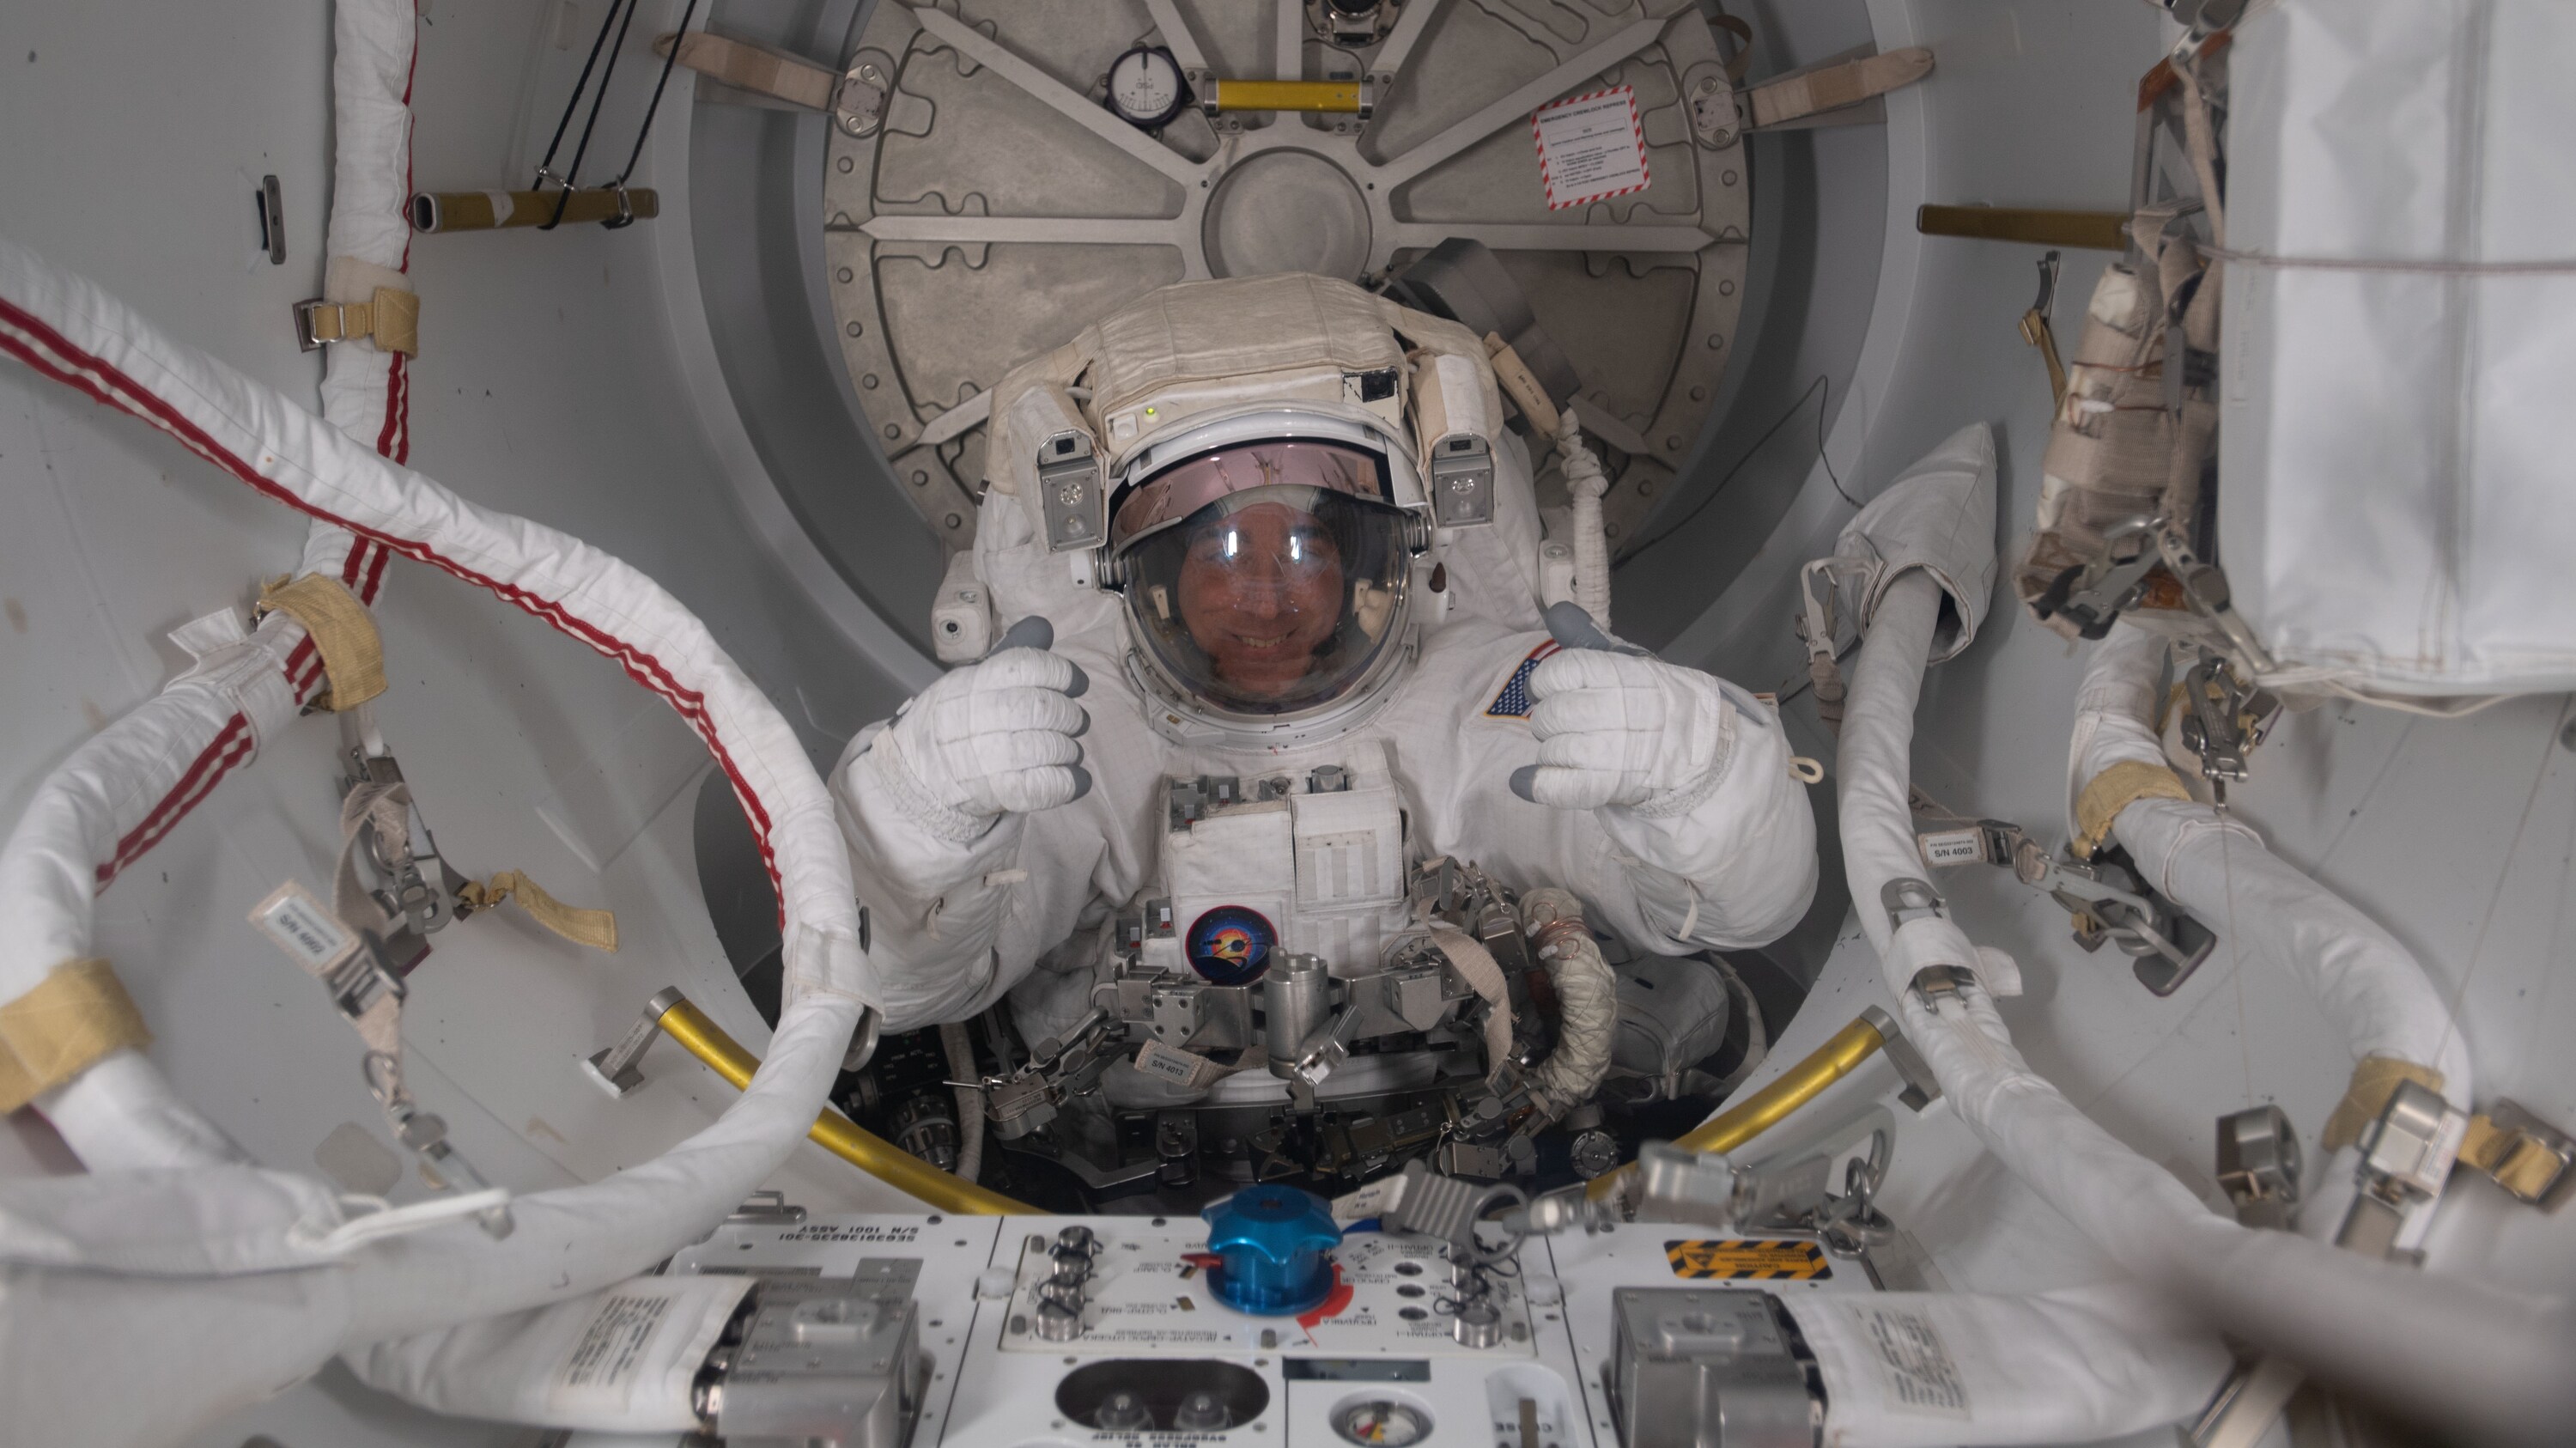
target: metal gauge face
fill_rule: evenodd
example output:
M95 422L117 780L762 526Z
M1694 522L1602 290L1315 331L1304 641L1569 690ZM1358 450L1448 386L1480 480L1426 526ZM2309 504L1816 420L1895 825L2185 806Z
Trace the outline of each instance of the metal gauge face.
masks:
M1347 1405L1333 1416L1333 1425L1338 1435L1348 1442L1368 1448L1409 1448L1428 1439L1431 1424L1427 1415L1407 1404L1391 1400L1365 1400Z
M1141 128L1152 129L1168 123L1183 107L1185 86L1177 63L1165 49L1140 45L1120 56L1109 68L1107 87L1109 107L1122 119Z

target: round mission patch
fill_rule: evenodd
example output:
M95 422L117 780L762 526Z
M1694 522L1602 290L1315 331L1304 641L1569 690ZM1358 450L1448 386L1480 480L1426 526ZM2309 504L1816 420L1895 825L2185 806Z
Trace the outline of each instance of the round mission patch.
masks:
M1222 905L1204 912L1190 927L1184 940L1185 954L1195 971L1210 983L1222 986L1249 986L1263 975L1278 938L1275 926L1259 912L1240 905Z

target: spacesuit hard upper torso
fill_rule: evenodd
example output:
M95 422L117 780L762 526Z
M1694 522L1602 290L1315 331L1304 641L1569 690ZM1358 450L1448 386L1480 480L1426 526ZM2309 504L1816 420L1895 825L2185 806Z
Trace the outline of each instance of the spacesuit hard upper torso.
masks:
M1157 735L1120 663L1123 640L1114 629L1058 640L1054 648L1088 675L1083 759L1094 785L1085 796L1046 811L1004 815L969 843L935 838L895 811L867 809L869 788L852 773L866 735L833 773L862 899L872 914L870 963L891 1030L965 1017L1019 987L1016 1007L1031 1040L1064 1028L1084 1013L1110 922L1147 899L1172 898L1183 912L1215 893L1190 887L1216 873L1240 900L1276 904L1280 947L1322 954L1338 973L1377 963L1338 955L1335 945L1372 954L1382 931L1352 925L1373 917L1399 867L1444 855L1476 863L1514 890L1554 884L1575 892L1592 922L1656 953L1761 944L1786 931L1807 907L1817 877L1812 815L1776 720L1739 711L1722 780L1700 804L1674 817L1625 819L1531 803L1507 788L1511 774L1539 757L1528 721L1527 673L1559 646L1547 635L1460 617L1431 632L1404 681L1375 715L1343 736L1274 752L1184 748ZM1295 818L1329 797L1312 790L1312 775L1325 766L1347 772L1353 797L1395 811L1400 859L1331 864L1364 878L1301 894L1294 857L1267 856L1268 872L1171 869L1171 783L1213 776L1239 779L1242 804L1214 811L1217 823L1275 813ZM1375 821L1307 826L1306 838L1365 833ZM1262 801L1261 783L1288 780L1289 798ZM1184 944L1195 917L1172 922Z

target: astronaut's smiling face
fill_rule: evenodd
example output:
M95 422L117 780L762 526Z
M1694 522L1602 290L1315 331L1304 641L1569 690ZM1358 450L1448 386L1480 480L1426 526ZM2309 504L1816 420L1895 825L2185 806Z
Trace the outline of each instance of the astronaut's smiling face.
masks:
M1345 580L1339 550L1329 530L1312 515L1277 502L1264 502L1208 522L1192 538L1178 577L1178 609L1194 643L1208 656L1217 678L1250 698L1276 698L1293 691L1308 675L1317 649L1332 636L1339 614Z

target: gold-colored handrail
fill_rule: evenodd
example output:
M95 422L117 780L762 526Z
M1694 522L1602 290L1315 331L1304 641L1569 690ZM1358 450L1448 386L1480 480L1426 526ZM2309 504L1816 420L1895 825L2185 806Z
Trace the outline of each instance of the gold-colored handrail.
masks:
M941 1170L828 1109L819 1116L809 1135L815 1142L856 1167L941 1210L972 1215L1039 1214L1039 1210ZM738 1089L744 1089L761 1063L692 1003L672 992L673 1004L656 1019L660 1029Z
M1856 1069L1885 1045L1886 1035L1871 1013L1856 1019L1773 1082L1679 1138L1674 1144L1688 1151L1728 1152L1759 1136ZM1592 1200L1606 1200L1620 1192L1637 1171L1634 1162L1591 1181L1587 1193Z
M1264 111L1336 114L1359 114L1362 110L1362 84L1358 81L1224 80L1211 82L1211 107L1220 112Z
M2126 229L2130 219L2126 213L1977 206L1925 205L1918 208L1917 227L1920 234L2124 252L2129 244Z

